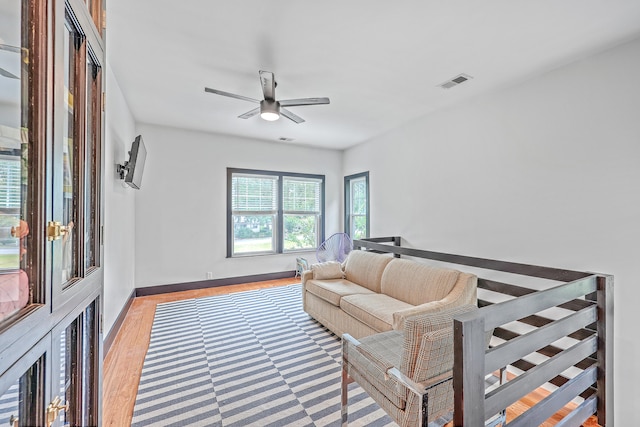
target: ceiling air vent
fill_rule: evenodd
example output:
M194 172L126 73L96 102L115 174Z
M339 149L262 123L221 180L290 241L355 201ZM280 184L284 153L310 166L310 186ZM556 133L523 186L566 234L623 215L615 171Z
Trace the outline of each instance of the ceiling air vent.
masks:
M466 74L461 74L439 85L441 87L444 89L449 89L453 87L463 83L473 78L473 77Z
M294 138L280 137L279 136L278 141L285 142L290 142L294 141Z

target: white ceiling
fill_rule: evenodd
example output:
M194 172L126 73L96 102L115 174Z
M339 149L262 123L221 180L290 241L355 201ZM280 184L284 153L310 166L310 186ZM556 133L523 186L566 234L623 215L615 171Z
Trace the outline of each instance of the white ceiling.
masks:
M640 0L486 0L482 1L406 0L352 0L346 1L262 0L222 1L200 0L167 1L149 0L108 0L107 5L107 57L136 121L274 141L281 137L293 138L295 143L343 150L415 119L476 95L514 84L634 38L640 36ZM288 107L307 121L299 125L284 118L269 123L256 116L247 120L236 118L257 105L204 92L205 86L258 99L263 98L257 70L273 71L278 83L276 98L330 97L331 105ZM437 86L462 72L475 78L447 91Z

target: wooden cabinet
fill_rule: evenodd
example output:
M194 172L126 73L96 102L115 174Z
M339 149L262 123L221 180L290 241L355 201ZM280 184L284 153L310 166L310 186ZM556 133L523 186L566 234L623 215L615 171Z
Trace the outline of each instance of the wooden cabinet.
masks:
M103 3L99 0L4 0L0 5L0 425L29 426L100 425L102 334L101 328L103 280L101 229L102 225L103 113L102 103L104 58Z

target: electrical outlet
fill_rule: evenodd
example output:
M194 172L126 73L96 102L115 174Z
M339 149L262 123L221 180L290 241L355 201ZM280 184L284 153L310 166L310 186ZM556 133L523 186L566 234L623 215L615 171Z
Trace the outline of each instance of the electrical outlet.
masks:
M209 279L213 279L213 273L211 272L207 272L206 274L206 278Z

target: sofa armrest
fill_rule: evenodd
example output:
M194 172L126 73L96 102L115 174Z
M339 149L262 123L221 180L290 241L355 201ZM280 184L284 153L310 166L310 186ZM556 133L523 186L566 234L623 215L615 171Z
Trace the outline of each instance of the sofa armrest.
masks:
M302 284L305 285L306 281L311 280L313 277L313 271L311 270L304 270L301 276Z

